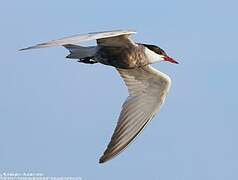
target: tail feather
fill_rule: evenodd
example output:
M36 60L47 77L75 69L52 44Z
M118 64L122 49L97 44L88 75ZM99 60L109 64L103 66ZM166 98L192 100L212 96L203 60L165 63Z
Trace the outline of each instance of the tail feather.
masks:
M68 45L62 45L71 52L70 53L66 58L77 59L81 59L89 57L94 57L94 56L96 52L96 46L85 47L77 45L71 44L66 44Z

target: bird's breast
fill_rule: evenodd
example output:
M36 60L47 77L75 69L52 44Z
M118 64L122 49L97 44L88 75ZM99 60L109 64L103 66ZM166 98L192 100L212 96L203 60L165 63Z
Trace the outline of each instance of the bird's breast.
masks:
M100 46L95 56L97 61L103 64L113 66L117 68L126 69L130 69L138 67L147 65L148 63L146 56L144 52L144 48L143 46L131 47L122 47L104 46Z

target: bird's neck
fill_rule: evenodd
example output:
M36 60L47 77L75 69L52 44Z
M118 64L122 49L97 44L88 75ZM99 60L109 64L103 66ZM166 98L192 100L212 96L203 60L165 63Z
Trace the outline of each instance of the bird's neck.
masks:
M153 51L149 49L146 47L145 48L145 53L148 59L150 64L156 63L162 61L161 56Z

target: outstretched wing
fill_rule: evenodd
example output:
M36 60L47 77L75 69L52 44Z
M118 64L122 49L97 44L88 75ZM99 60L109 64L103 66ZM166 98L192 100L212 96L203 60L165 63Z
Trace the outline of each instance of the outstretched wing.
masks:
M81 42L89 41L93 40L111 38L109 37L123 36L124 38L124 34L126 36L132 35L130 34L135 34L136 32L132 30L114 30L116 31L112 31L94 32L86 34L76 35L59 39L50 41L45 43L41 43L34 46L29 47L21 49L19 50L24 50L40 48L44 48L56 46L61 46L69 44L77 44Z
M122 106L122 110L120 114L118 122L109 144L106 150L101 158L99 162L102 163L109 160L124 150L133 140L140 133L159 110L164 101L167 94L170 88L171 82L170 78L166 75L158 71L152 67L150 65L134 69L117 69L121 76L124 80L129 92L129 96Z

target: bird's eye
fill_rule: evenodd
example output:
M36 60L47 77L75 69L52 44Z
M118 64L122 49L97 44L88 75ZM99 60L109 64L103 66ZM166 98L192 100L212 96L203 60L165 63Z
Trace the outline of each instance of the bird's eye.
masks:
M158 47L157 48L157 53L161 55L167 55L165 51L162 49Z

